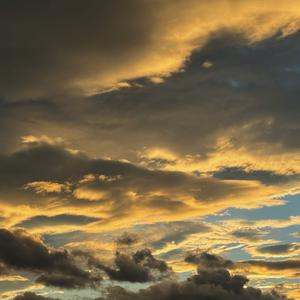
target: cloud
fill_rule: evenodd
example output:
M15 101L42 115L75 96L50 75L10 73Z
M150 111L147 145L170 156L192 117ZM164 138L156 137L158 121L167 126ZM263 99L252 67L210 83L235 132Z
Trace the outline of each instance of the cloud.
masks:
M251 248L247 250L251 253L251 254L255 256L270 257L290 257L299 255L300 251L300 245L297 243L289 243L287 244L281 244L266 246L258 248Z
M244 264L255 264L259 265L265 263L278 264L278 262L267 262L257 261L239 262L235 263L229 260L226 260L219 256L203 252L193 256L189 255L192 262L198 265L198 267L196 275L192 275L185 280L179 281L173 278L156 283L138 291L134 291L116 286L111 286L107 288L106 293L97 300L124 299L130 300L147 299L193 299L197 298L226 299L246 300L253 299L272 300L289 299L273 290L263 293L260 289L245 285L249 280L244 276L231 274L226 268L232 269L240 266ZM131 275L133 270L138 271L132 268L132 262L138 263L144 263L143 267L163 269L166 270L166 266L164 262L154 259L149 250L145 249L133 254L131 263L127 264L129 258L117 253L116 259L126 260L125 266ZM103 268L103 266L99 264L99 260L89 253L80 251L74 254L89 259L88 263L90 267ZM140 279L143 273L136 271ZM276 265L281 271L283 271L283 266ZM32 295L33 299L40 296ZM19 296L22 300L25 295ZM119 265L120 270L123 268Z
M117 238L116 242L119 247L127 247L135 244L139 242L140 238L137 234L125 232L122 235Z
M44 215L36 216L32 217L21 222L15 225L15 227L22 227L27 229L36 228L56 226L67 225L79 225L77 226L89 224L101 220L100 218L91 217L83 215L82 215L81 215L59 214L61 215L49 216L42 216Z
M196 253L191 253L186 256L185 258L185 262L195 264L201 266L199 267L208 268L234 268L234 264L231 260L227 260L223 258L220 256L215 255L205 252L199 252L201 253L194 252Z
M66 190L68 190L68 185L54 182L40 181L36 181L38 182L31 182L26 184L24 188L27 189L33 189L37 194L50 193L60 193Z
M89 94L108 88L129 85L124 81L139 77L160 78L180 69L192 51L204 45L211 33L226 28L243 33L248 41L258 41L282 30L284 35L295 31L300 25L296 22L300 12L298 2L291 0L284 3L280 1L268 2L263 6L257 1L244 1L238 4L232 0L225 1L219 0L207 3L192 0L188 1L178 0L174 3L169 1L144 1L130 0L125 3L119 0L100 2L92 0L88 6L78 1L72 2L72 6L65 0L55 7L49 0L42 4L35 0L31 0L19 10L15 10L16 2L4 2L0 25L3 41L0 79L2 83L1 96L7 98L36 98L65 93L72 94L80 93ZM35 9L39 11L39 16L32 13ZM52 15L56 15L55 22Z
M75 275L57 274L53 273L55 274L43 274L37 278L36 282L44 285L45 286L60 288L65 289L80 289L88 287L92 288L96 288L97 284L98 285L101 278L99 276L94 278L87 278L85 275L81 276Z
M221 256L207 252L195 251L194 252L188 253L185 258L185 262L193 265L197 265L199 270L208 268L209 269L224 268L229 269L233 272L236 272L242 274L248 274L251 279L264 278L268 277L273 278L299 278L299 272L298 272L300 261L299 259L291 259L274 261L266 260L246 260L234 261L226 259Z
M29 208L21 210L14 224L19 224L32 217L33 212L36 216L42 215L39 209L48 207L49 217L64 214L66 208L70 214L77 215L84 212L87 217L102 219L92 224L87 224L90 231L102 228L106 230L112 230L116 225L120 230L120 226L127 227L132 222L137 223L153 221L153 215L149 215L149 221L145 216L145 211L149 211L156 216L156 222L184 220L190 217L204 215L221 210L227 207L258 207L262 205L282 204L280 200L272 199L281 191L275 187L267 187L255 181L227 181L181 172L162 171L143 168L128 162L91 158L79 151L71 150L60 145L41 142L25 144L22 149L8 155L0 155L0 167L3 172L0 181L3 191L0 195L0 201L9 209L9 205L25 205ZM59 193L40 193L40 189L36 190L19 189L25 185L33 182L51 182L68 183L68 188Z
M240 239L242 239L254 242L263 240L263 239L268 232L260 230L256 228L243 228L234 231L231 233L233 237Z
M132 282L134 283L138 282L142 283L147 282L160 280L171 276L172 270L168 266L165 261L156 259L152 254L149 249L145 248L134 253L130 255L119 252L116 252L112 267L103 263L95 257L89 253L75 250L73 254L87 258L89 266L105 271L105 272L111 280Z
M300 236L300 231L296 232L295 231L292 235L297 238L299 238Z
M298 144L294 136L298 136L298 104L294 95L298 95L299 79L296 66L300 63L298 54L299 32L281 39L276 36L250 45L245 43L240 34L235 34L227 30L212 35L203 48L199 51L194 53L185 67L185 71L174 74L161 85L148 84L144 79L135 80L131 85L138 84L143 86L101 94L93 97L60 99L54 97L45 101L40 99L13 103L1 100L1 136L3 136L3 151L15 149L20 134L29 137L48 135L53 137L58 133L63 139L71 141L77 148L85 150L93 157L106 156L130 159L151 168L177 171L198 172L206 174L219 174L226 170L227 178L260 180L266 184L296 186L299 179ZM205 69L200 66L209 58L214 64L213 68ZM239 82L236 86L232 86L231 81Z
M218 171L213 174L214 177L222 179L239 180L258 180L266 184L273 184L287 182L291 180L296 180L300 175L298 174L285 175L281 174L276 174L275 172L263 170L248 170L248 171L242 168L232 167L233 168L228 167L230 168L225 168Z
M36 294L31 292L27 292L22 295L20 295L16 296L13 300L55 300L55 299L48 297L36 295Z
M121 299L133 300L146 299L144 300L157 299L161 300L172 299L180 300L187 299L214 299L218 300L231 299L239 300L246 299L270 299L274 300L285 299L285 297L280 295L275 292L271 292L267 294L263 294L261 290L250 287L243 287L248 280L244 277L239 275L232 275L225 269L207 269L205 270L198 270L198 274L193 276L182 282L166 281L137 292L131 292L119 287L115 287L111 288L107 297L98 299Z
M73 257L66 251L62 251L50 249L40 240L23 230L19 229L12 231L5 229L0 229L0 261L8 269L23 270L42 274L37 280L37 282L41 282L47 285L60 286L58 287L71 288L82 287L95 284L93 283L100 278L93 278L90 274L79 267L76 264Z
M297 270L298 269L300 264L300 260L298 259L289 259L291 260L277 261L269 261L257 260L245 261L245 263L254 266L260 266L266 268L270 270L278 270L278 271L286 269L293 269Z

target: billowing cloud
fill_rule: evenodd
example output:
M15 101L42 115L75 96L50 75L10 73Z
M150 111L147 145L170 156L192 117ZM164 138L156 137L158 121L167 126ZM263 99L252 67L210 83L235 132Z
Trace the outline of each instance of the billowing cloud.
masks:
M93 278L90 273L78 267L72 256L66 251L61 251L48 248L42 241L23 230L19 229L14 231L10 231L6 229L0 229L0 261L8 269L23 270L42 274L37 280L37 281L45 284L67 288L76 288L91 285L91 286L101 278Z
M188 263L190 263L198 265L201 267L208 268L233 268L234 264L231 260L227 260L223 258L220 256L215 255L205 252L196 253L198 252L194 253L191 253L186 256L185 261Z
M296 256L300 254L300 245L297 243L290 243L286 244L282 244L272 245L256 248L250 248L249 251L252 255L256 256L269 257L289 257Z
M77 256L86 258L89 265L91 267L102 270L106 273L111 280L119 281L136 282L144 283L145 282L155 281L170 277L172 274L172 270L168 266L166 262L162 260L159 260L154 257L149 249L145 248L146 249L139 250L131 255L118 252L117 251L113 262L111 266L106 264L105 264L89 253L80 251L73 251L73 254Z
M128 299L132 300L147 299L163 299L161 300L172 299L180 300L187 299L214 299L218 300L231 299L239 300L246 299L258 299L273 300L285 299L285 297L273 292L264 295L261 290L250 287L243 287L248 280L244 276L236 275L231 276L229 272L225 269L205 269L203 270L198 270L198 274L193 276L182 282L178 282L168 281L151 286L147 289L141 290L137 292L131 292L121 288L116 287L111 289L107 297L98 299Z

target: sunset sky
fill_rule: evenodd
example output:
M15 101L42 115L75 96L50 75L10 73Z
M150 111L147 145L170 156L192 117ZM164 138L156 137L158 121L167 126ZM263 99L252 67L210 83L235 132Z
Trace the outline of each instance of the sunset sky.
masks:
M0 0L0 263L0 299L13 300L300 300L300 13L300 0L10 0Z

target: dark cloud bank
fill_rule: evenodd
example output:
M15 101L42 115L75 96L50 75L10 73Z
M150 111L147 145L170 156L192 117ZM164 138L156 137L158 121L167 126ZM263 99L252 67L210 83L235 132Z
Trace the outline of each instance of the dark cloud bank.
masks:
M100 278L98 277L94 277L88 272L79 267L70 253L64 250L59 250L49 249L42 241L37 239L30 235L25 231L21 229L10 231L6 229L0 229L0 262L3 264L6 271L13 270L23 270L30 271L37 274L41 274L37 279L37 281L46 285L67 288L81 288L87 286L93 287Z
M131 255L116 253L115 259L112 265L106 265L90 253L76 250L72 251L51 249L38 239L21 229L10 231L6 229L0 229L0 262L3 269L3 273L13 270L24 270L32 272L38 275L37 282L45 285L68 289L88 287L94 288L99 285L102 279L100 272L105 274L112 280L134 282L149 282L158 280L165 277L169 277L171 270L164 261L159 260L154 257L149 249L140 250ZM86 271L90 268L93 272Z
M151 300L155 299L162 300L195 300L199 299L208 300L223 300L227 299L236 300L282 300L287 298L278 294L274 290L273 292L264 294L258 289L250 287L245 287L247 280L245 277L237 275L231 276L229 272L225 269L212 269L208 270L199 270L197 275L195 275L182 282L172 281L168 281L153 285L146 289L136 292L132 292L120 287L116 287L110 288L106 297L96 299L99 300L109 300L113 299L124 300ZM35 294L28 293L21 296L16 297L15 300L45 300L49 298L38 298Z
M171 271L165 262L154 258L150 250L146 249L138 251L131 256L117 253L113 267L106 266L90 253L79 251L69 252L50 249L39 240L22 230L12 232L1 228L0 235L0 261L8 269L17 269L28 270L43 274L38 277L37 282L60 288L81 288L87 285L93 287L100 282L100 277L93 277L91 273L85 271L79 267L76 258L83 258L90 269L104 270L110 279L117 281L150 282L154 280L151 271L167 274ZM97 299L144 300L151 300L155 299L162 300L186 299L191 300L201 299L220 300L228 299L245 300L259 299L264 300L277 300L286 298L274 292L264 293L260 290L249 286L245 286L248 281L246 277L239 275L231 275L227 268L234 270L236 263L208 253L190 253L185 260L198 266L197 274L190 277L183 281L178 281L169 276L156 278L159 282L137 292L130 291L117 286L108 288L106 297ZM15 300L41 300L52 299L29 292L15 297ZM274 262L278 268L286 268L286 262ZM242 263L261 265L263 261L250 261ZM274 268L270 262L263 262L266 267Z

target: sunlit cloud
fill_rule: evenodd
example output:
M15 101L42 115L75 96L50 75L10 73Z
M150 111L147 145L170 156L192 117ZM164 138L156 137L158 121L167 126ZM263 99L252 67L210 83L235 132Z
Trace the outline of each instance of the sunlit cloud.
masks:
M58 1L10 1L3 2L0 14L1 49L0 62L0 297L9 300L63 300L67 299L136 300L205 298L246 300L259 299L278 300L299 298L300 266L300 211L297 205L300 193L299 110L300 76L299 40L300 34L300 5L298 0L210 0L162 0Z

